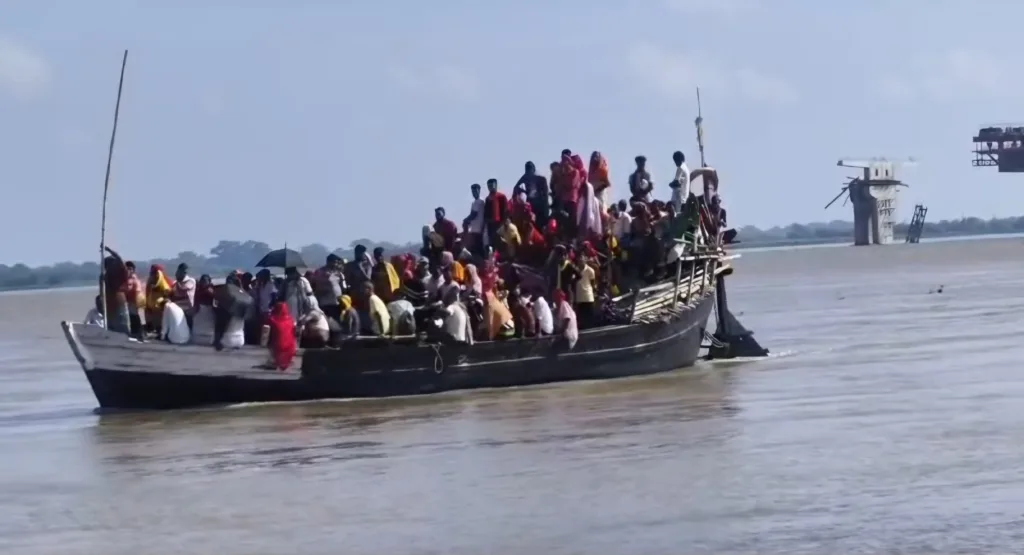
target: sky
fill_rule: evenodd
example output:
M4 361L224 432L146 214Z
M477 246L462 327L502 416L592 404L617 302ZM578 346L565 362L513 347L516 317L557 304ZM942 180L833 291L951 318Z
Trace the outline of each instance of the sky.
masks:
M545 169L564 147L585 155L597 149L610 158L614 198L621 198L636 154L647 155L659 196L667 197L675 149L697 164L695 87L701 86L707 161L718 169L731 224L762 226L852 218L850 205L822 210L852 171L836 167L838 158L913 157L918 163L898 174L911 186L900 194L899 218L908 221L916 202L929 206L929 219L1024 215L1024 177L971 166L971 138L983 124L1024 122L1024 50L1011 46L1024 12L1024 2L933 0L823 2L816 0L567 0L473 1L181 0L172 10L165 2L5 0L0 5L0 186L6 214L0 220L0 263L40 264L97 259L104 173L122 51L129 54L107 209L107 242L129 258L168 256L188 250L204 253L221 239L257 239L273 244L346 246L355 239L414 241L440 205L458 222L469 212L469 186L494 176L508 193L528 159Z

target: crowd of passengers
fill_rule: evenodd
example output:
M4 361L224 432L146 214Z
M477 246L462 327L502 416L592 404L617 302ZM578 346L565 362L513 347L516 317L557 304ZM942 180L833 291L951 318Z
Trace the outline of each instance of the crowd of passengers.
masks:
M86 323L102 324L106 313L115 315L106 322L109 329L135 337L213 346L219 350L248 344L270 346L273 367L286 368L298 348L340 347L362 336L424 336L435 341L462 343L561 334L574 346L579 329L619 322L624 316L610 300L629 289L667 277L666 252L682 237L692 246L721 240L727 218L717 193L718 175L709 167L690 172L680 151L673 154L675 170L669 201L653 200L654 183L643 156L635 157L636 168L629 178L630 199L609 203L612 188L606 159L595 151L587 167L580 156L564 149L560 161L550 164L550 178L539 174L531 161L509 196L501 192L496 178L487 180L485 196L479 184L472 184L470 213L457 225L442 207L436 208L434 224L424 227L421 252L387 256L383 249L358 245L350 262L332 253L318 270L301 273L297 267L285 268L284 277L274 277L267 268L255 274L234 270L217 286L208 274L194 279L185 263L179 264L172 279L159 264L152 265L144 282L133 265L110 248L105 263L106 308L98 295ZM689 182L702 175L703 195L694 195ZM734 231L723 235L728 243Z

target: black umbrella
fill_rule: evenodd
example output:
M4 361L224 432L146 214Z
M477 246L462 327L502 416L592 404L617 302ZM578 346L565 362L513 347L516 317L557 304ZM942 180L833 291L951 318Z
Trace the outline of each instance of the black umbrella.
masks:
M262 258L256 265L256 267L267 268L287 268L291 267L302 268L307 268L308 266L304 261L300 253L294 250L285 248L271 251Z

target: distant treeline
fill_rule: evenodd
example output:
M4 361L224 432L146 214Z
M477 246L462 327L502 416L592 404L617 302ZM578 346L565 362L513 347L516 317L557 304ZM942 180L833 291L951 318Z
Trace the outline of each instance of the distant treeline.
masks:
M834 220L827 223L793 224L783 227L778 226L765 230L750 226L742 227L739 231L739 238L745 245L758 246L789 242L834 241L853 240L853 223L849 221ZM950 236L1019 233L1024 232L1024 216L1018 217L983 219L974 217L925 223L922 237L946 237ZM894 225L894 235L897 240L902 240L907 234L908 222Z
M178 253L175 257L147 260L132 257L131 253L121 252L126 259L135 261L140 273L144 275L152 263L163 264L170 274L181 261L187 263L193 275L209 274L216 277L224 275L234 269L253 270L253 265L273 248L266 243L255 241L236 241L222 240L205 255L189 251ZM32 268L23 264L5 265L0 263L0 290L61 287L96 283L99 273L99 265L95 262L77 263L64 262L53 265ZM773 245L822 243L852 240L853 222L835 220L827 223L792 224L784 227L774 227L764 230L751 226L742 227L738 234L743 246L769 246ZM944 220L926 224L922 237L1017 233L1024 232L1024 217L998 218L987 220L971 217L954 220ZM354 246L361 243L371 250L379 245L389 254L419 251L420 243L395 244L386 242L380 243L366 239L351 241L347 248L332 249L320 244L308 245L299 249L305 261L312 266L320 266L330 252L334 252L345 258L351 258ZM898 241L906 235L907 224L898 224L894 229Z
M152 259L135 258L128 252L118 252L126 259L134 262L140 275L145 276L151 264L162 264L171 276L179 263L187 263L193 276L208 274L219 278L236 269L255 271L254 265L265 255L273 249L269 244L257 241L239 241L221 240L206 256L190 251L180 252L175 257ZM98 262L79 263L63 262L54 265L31 268L23 264L6 265L0 263L0 290L44 288L93 284L98 282L99 270ZM299 248L305 262L317 268L324 263L327 255L333 252L345 258L352 258L355 245L362 244L372 251L376 247L382 247L389 253L417 252L421 243L397 244L360 239L352 242L348 248L331 249L318 243Z

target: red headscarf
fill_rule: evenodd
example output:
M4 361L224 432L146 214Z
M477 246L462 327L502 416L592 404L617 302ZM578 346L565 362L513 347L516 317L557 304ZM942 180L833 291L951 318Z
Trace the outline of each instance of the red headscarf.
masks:
M267 323L271 330L271 342L270 347L275 365L280 370L286 370L290 365L297 351L297 344L295 334L295 323L285 303L277 302L273 307L267 319Z
M552 298L556 306L556 307L567 300L567 296L563 289L557 288L553 290Z

